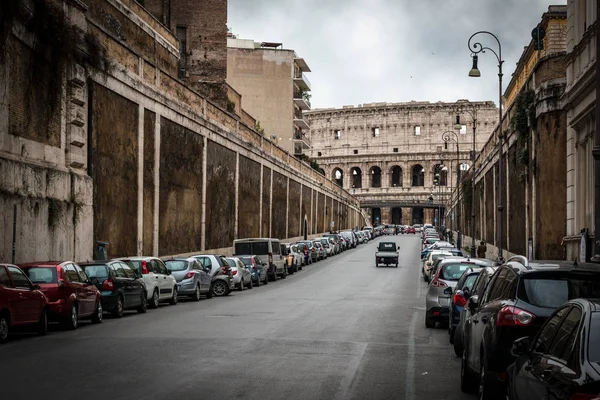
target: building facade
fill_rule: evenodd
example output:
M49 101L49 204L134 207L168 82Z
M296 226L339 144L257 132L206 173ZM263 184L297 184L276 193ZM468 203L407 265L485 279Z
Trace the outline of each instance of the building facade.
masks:
M308 139L309 126L302 112L310 109L310 95L311 85L306 75L310 70L304 59L298 57L295 51L282 48L280 43L257 42L238 38L231 36L227 42L227 83L243 97L243 109L257 120L266 137L273 139L284 149L296 155L302 154L310 147Z
M568 259L580 258L582 247L582 235L590 238L585 244L585 253L593 253L594 223L595 214L594 205L595 198L594 187L594 159L592 153L594 142L596 111L596 55L597 19L597 2L593 0L569 0L567 6L566 48L567 56L566 74L567 78L566 92L563 98L564 108L567 113L567 165L566 169L567 181L567 215L566 236L564 240Z
M334 179L340 186L354 194L373 223L435 223L443 213L452 190L456 186L459 167L463 173L469 169L475 135L475 149L480 149L487 140L497 122L498 110L493 102L470 102L465 99L451 103L437 102L381 103L346 106L340 109L319 109L304 113L310 126L310 157L317 161L328 177ZM456 115L465 113L466 109L474 110L477 114L475 134L473 132L473 121L463 118L464 124L456 127ZM433 183L438 174L439 184Z

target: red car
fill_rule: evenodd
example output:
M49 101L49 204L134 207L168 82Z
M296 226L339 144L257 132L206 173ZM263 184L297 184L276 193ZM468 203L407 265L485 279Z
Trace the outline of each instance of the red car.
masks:
M406 233L408 234L413 233L411 234L416 234L416 229L414 227L410 226L407 229Z
M47 333L48 312L48 301L45 295L39 290L39 286L32 283L23 272L17 266L9 264L0 264L0 343L4 342L8 339L10 328L26 325L37 325L37 331L41 336Z
M93 323L102 323L103 312L100 292L87 276L80 266L72 261L56 262L49 261L25 264L20 266L32 282L40 286L41 290L49 300L50 308L50 320L63 323L69 329L77 329L80 319L91 318Z

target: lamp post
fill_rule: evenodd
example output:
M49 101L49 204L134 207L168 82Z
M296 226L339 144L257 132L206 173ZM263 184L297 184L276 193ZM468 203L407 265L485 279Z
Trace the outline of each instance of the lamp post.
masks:
M498 238L497 243L499 251L499 259L503 261L503 224L504 206L503 199L504 185L503 154L503 142L504 136L502 130L502 76L503 78L502 67L503 63L502 56L502 49L501 44L497 36L488 31L479 31L470 36L468 43L468 47L471 52L473 63L472 68L469 72L469 77L480 77L481 75L477 65L478 61L478 53L484 53L488 50L495 55L498 62L499 96L499 102L498 106L499 110L498 133L499 145L499 159L498 163L499 169L499 186L497 202L497 214L498 228L497 226ZM473 39L479 35L487 35L492 37L498 43L498 52L491 48L483 45L479 42L472 43Z
M475 171L476 145L476 136L477 114L477 109L474 104L468 103L472 108L471 110L467 109L460 109L459 112L466 112L471 116L473 125L472 152L470 156L472 172L471 173L471 209L470 228L472 240L471 247L471 257L475 257L476 253L475 248L475 181ZM460 120L460 115L457 115L455 128L461 129L462 127Z
M594 249L594 255L590 261L596 263L600 263L600 119L599 115L600 109L600 60L597 56L595 69L596 77L596 117L595 124L594 145L592 151L594 162L594 210L595 214L594 221L594 240L595 244ZM596 55L600 50L600 29L596 28ZM597 0L596 5L597 16L600 11L600 0Z
M452 131L446 131L442 133L442 138L444 141L445 150L448 146L448 142L452 141L456 143L457 163L457 233L457 248L461 250L461 219L460 196L460 163L459 140L459 135Z

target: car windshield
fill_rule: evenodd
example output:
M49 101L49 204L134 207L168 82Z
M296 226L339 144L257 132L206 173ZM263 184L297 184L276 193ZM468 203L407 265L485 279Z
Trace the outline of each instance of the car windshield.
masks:
M600 365L600 346L597 345L600 338L600 312L595 312L591 314L591 325L589 333L588 344L588 360L596 364Z
M235 254L241 255L245 254L268 255L268 241L263 242L240 242L235 244Z
M379 246L379 251L395 251L396 249L396 245L393 243L380 243Z
M24 271L28 276L32 283L37 284L48 284L57 282L57 273L55 267L32 267L28 268L25 268Z
M464 272L468 269L473 267L473 264L454 263L452 264L448 264L443 266L442 270L440 272L440 277L442 280L453 281L458 281Z
M108 278L108 269L106 265L100 264L98 265L86 265L82 267L89 279L90 278L98 278L99 280L103 280Z
M188 262L184 260L167 260L169 261L165 261L165 263L168 269L172 271L183 271L187 269L188 267Z
M535 274L535 273L530 276L525 276L522 280L517 294L518 298L531 304L538 307L549 308L556 308L571 299L578 298L596 298L600 297L600 275L596 274L560 273L553 273Z

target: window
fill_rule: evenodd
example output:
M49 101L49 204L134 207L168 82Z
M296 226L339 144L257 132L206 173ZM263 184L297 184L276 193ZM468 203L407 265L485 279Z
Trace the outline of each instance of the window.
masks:
M546 324L540 331L534 343L533 350L539 353L544 353L546 349L551 342L557 331L560 325L562 319L567 312L570 308L570 306L566 306L558 311L552 318L548 320Z
M500 298L503 290L506 283L506 279L508 272L505 267L496 273L496 277L491 281L486 291L486 295L485 302L490 302L496 300Z
M473 287L472 294L475 295L482 295L484 290L485 290L485 286L489 275L487 271L486 272L485 270L480 272L475 283Z
M465 125L461 125L460 132L459 130L460 134L461 134L465 135L467 132L467 126Z
M80 266L76 264L74 264L74 267L78 275L81 282L88 282L88 277Z
M75 268L73 264L68 264L63 267L63 270L67 279L67 281L72 282L79 282L79 277Z
M393 148L393 152L396 153L398 153L398 148Z
M109 277L107 269L105 265L87 265L83 267L87 276L90 278L98 278L98 280L103 281Z
M334 133L334 139L336 139L336 140L341 138L341 130L335 130Z
M4 266L0 266L0 285L6 287L12 287L12 283L8 274Z
M125 274L127 278L136 279L137 277L135 273L129 266L124 263L120 262L120 265Z
M462 286L463 287L460 287L461 290L466 287L470 289L472 288L478 276L479 275L475 273L473 274L469 274L466 278Z
M279 255L281 254L280 243L277 241L272 241L272 251L273 255Z
M317 153L319 158L320 157L322 156L322 152L319 152Z
M358 154L358 150L353 150L353 154Z
M125 278L127 277L124 270L123 269L121 264L117 262L113 264L110 267L114 274L117 278Z
M208 268L212 269L212 264L210 258L206 257L200 257L199 260L202 266Z
M552 342L548 347L548 354L549 354L558 359L566 361L572 360L573 356L572 351L573 346L582 315L581 311L578 307L574 306L566 316L556 334ZM572 349L568 351L564 353L567 348Z
M600 346L597 345L597 336L600 331L600 313L596 312L591 314L591 318L590 331L591 333L587 339L588 343L588 360L597 364L600 364Z
M372 128L372 133L373 137L379 137L380 131L378 127L374 127L376 128Z
M415 126L414 131L415 129L415 135L418 136L421 134L421 127L419 126Z
M472 264L462 264L459 263L455 264L448 264L442 267L440 274L440 278L443 280L454 281L458 281L467 269L472 268Z
M167 269L164 263L160 260L153 260L153 261L156 265L160 274L167 275L168 273Z
M13 283L15 288L20 289L31 289L31 284L29 280L25 275L19 268L13 267L8 266L7 268L12 278Z
M166 262L167 268L171 270L172 271L183 271L188 269L188 262L184 260L169 260L167 261Z
M182 57L186 55L187 49L187 30L186 26L177 26L176 29L176 34L177 38L180 42L180 53Z
M56 268L52 267L51 268L47 267L32 267L26 269L25 272L28 276L31 281L36 284L42 284L57 283L57 275Z

